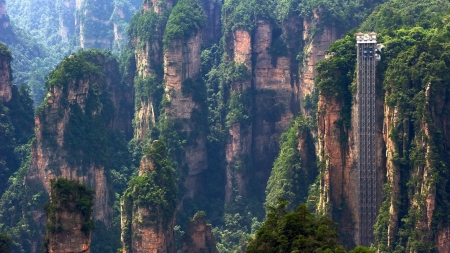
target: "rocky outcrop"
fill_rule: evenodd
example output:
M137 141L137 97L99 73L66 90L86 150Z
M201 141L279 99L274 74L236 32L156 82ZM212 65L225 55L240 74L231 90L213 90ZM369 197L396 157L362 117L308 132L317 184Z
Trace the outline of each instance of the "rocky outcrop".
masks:
M332 98L324 96L319 96L318 112L318 139L320 167L320 182L319 186L320 194L318 210L323 214L329 215L340 225L339 230L342 239L346 240L345 243L351 247L356 244L356 240L358 240L357 226L359 218L359 206L358 204L359 196L354 189L357 189L359 180L357 170L357 163L356 134L350 129L345 129L343 133L338 124L342 117L341 112L343 108L343 103ZM352 122L352 129L357 126L356 117ZM348 139L342 140L347 132Z
M175 5L177 1L175 0L165 0L161 1L157 0L145 0L143 1L143 5L142 7L145 12L149 10L152 10L158 14L160 14L165 10L171 8Z
M94 192L78 182L62 179L52 180L50 199L50 203L46 204L46 212L48 217L46 234L44 241L43 252L48 253L90 253L90 231L92 228L92 211Z
M187 190L186 196L193 197L201 188L201 184L198 180L202 172L207 169L206 133L203 131L199 131L195 128L199 122L195 122L193 119L195 113L199 114L203 109L201 103L205 101L195 101L195 93L202 91L194 90L199 79L200 67L200 59L202 40L200 31L185 39L179 39L172 41L165 51L164 60L165 97L168 102L168 106L164 109L167 117L180 125L178 131L184 135L189 139L188 143L184 145L184 152L180 167L181 168L187 167L187 174L183 175L184 179L184 185Z
M133 181L131 181L130 186L125 192L121 202L121 215L123 253L176 253L175 244L174 229L176 205L176 184L173 172L170 163L167 159L167 152L164 145L159 141L155 141L150 150L143 158L140 165L139 176Z
M208 47L214 43L217 43L221 36L222 25L221 21L221 17L222 1L201 1L202 8L206 15L206 19L205 26L202 30L202 36L203 48Z
M230 202L233 192L233 188L236 186L239 195L245 196L247 192L246 186L248 183L248 178L246 177L245 168L250 166L249 161L251 156L252 134L252 129L251 124L246 124L242 122L233 122L229 127L226 148L225 146L226 170L225 202ZM238 30L233 33L232 56L235 63L243 65L250 74L252 70L252 42L250 32L243 30ZM236 96L243 94L251 89L251 79L246 77L246 80L238 81L234 82L230 87L230 93ZM249 116L251 108L245 108L245 113Z
M226 203L230 200L234 182L239 194L245 196L247 187L250 179L255 177L264 184L269 177L272 166L279 149L278 145L279 139L299 110L299 86L297 73L298 69L291 59L295 54L295 49L291 47L289 40L280 46L287 52L280 54L274 53L275 44L285 35L298 32L299 28L295 22L282 28L278 28L268 21L259 20L253 33L242 29L234 31L228 43L228 50L231 60L237 65L241 64L247 68L250 78L234 82L230 87L231 101L234 95L248 99L249 101L240 101L245 108L245 114L252 118L251 123L234 122L228 126L228 139L226 149L227 166L226 171L227 180L226 187ZM252 173L245 169L253 167L258 169Z
M103 147L110 133L122 130L119 115L122 106L113 102L124 101L129 96L120 89L120 79L114 78L118 72L118 63L105 55L88 52L77 55L72 55L64 60L57 69L64 74L75 78L61 79L57 76L51 76L53 82L43 103L38 110L35 118L36 132L36 140L32 145L32 160L26 182L42 184L47 192L50 192L50 181L58 177L79 180L95 190L95 199L93 219L103 221L109 228L112 218L112 212L111 183L108 178L109 172L106 167L108 152L98 153L99 149L90 147ZM98 131L95 136L90 136L85 131ZM122 92L117 95L118 89ZM75 73L71 71L81 71Z
M211 230L211 225L206 223L205 216L204 218L204 213L197 213L191 221L185 235L183 236L182 247L182 253L217 253L216 242Z
M304 101L306 97L314 96L317 88L314 81L316 74L316 65L318 62L326 57L326 52L331 44L339 38L338 29L334 26L325 26L319 22L321 22L320 16L314 11L314 17L303 20L303 40L305 44L303 51L303 66L301 71L299 95L302 101ZM310 115L312 109L308 108L305 108L305 103L301 103L302 115ZM315 29L319 26L324 26L322 31L319 29Z
M3 102L8 102L12 97L12 91L11 89L12 85L11 80L12 82L11 62L11 55L8 49L4 44L0 44L0 102L5 103Z
M270 53L270 49L273 45L274 33L275 31L273 25L266 21L257 21L257 25L254 37L253 50L255 56L253 79L253 83L255 91L255 118L253 126L253 149L252 149L254 165L258 170L258 177L260 177L262 182L266 182L270 174L273 162L279 150L278 144L280 136L287 128L291 120L297 115L298 111L297 105L299 100L298 93L299 88L298 83L293 80L290 57L289 53L285 56L276 56Z

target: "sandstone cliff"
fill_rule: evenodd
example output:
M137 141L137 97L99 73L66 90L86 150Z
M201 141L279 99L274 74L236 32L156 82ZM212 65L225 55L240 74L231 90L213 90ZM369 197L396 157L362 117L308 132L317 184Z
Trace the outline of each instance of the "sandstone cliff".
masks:
M174 228L176 205L176 184L174 176L174 172L167 158L167 152L164 144L160 141L155 141L150 149L142 159L138 177L130 182L130 186L126 191L121 201L122 247L123 253L175 253L175 247Z
M12 82L11 84L12 79L12 75L10 63L12 58L10 53L7 47L2 44L0 44L0 102L4 103L9 101L12 97L12 89L11 91Z
M207 169L206 134L197 127L202 122L195 122L195 117L202 113L204 100L196 99L201 91L195 88L198 87L200 68L200 57L202 41L201 32L197 32L188 38L173 40L165 51L164 58L165 97L168 102L168 106L164 109L167 117L180 125L178 130L180 134L186 136L190 141L184 145L184 153L179 168L187 167L187 173L183 175L183 183L187 190L186 196L193 197L201 188L201 184L199 181L200 174Z
M121 143L117 143L109 149L105 149L110 141L116 140L119 131L126 131L126 129L121 129L125 124L120 123L121 109L124 103L114 104L114 102L126 101L127 91L121 88L120 79L117 61L110 55L105 55L96 51L85 51L85 52L67 57L51 74L47 84L48 90L45 100L37 110L35 119L36 133L36 139L32 145L32 158L28 174L25 181L27 185L42 185L49 194L50 190L50 180L60 177L79 180L95 190L93 221L102 221L109 229L112 218L112 207L114 199L110 171L125 162L117 159ZM38 210L34 210L36 223L44 215Z
M303 20L303 40L305 44L302 55L303 55L302 69L300 79L300 86L299 95L302 101L301 106L302 114L311 116L313 108L309 105L305 103L305 98L316 96L317 88L314 82L316 74L316 65L319 61L324 59L327 51L332 42L336 41L340 36L336 27L332 25L325 26L321 22L320 16L315 12L313 17ZM324 26L323 31L312 31L318 26Z
M189 227L185 234L183 238L182 245L182 253L217 253L216 245L214 237L211 230L211 225L206 223L204 213L197 213L190 222Z
M45 207L48 218L46 235L44 239L43 252L48 253L90 253L90 231L92 228L92 213L94 192L78 182L67 180L61 178L57 180L52 180L51 192L50 197L50 201Z
M358 122L357 100L351 86L357 85L352 76L345 76L349 72L353 72L356 62L356 54L354 50L354 42L350 36L346 36L343 40L339 41L339 45L335 45L329 50L336 50L336 56L332 56L327 60L320 63L318 83L319 91L319 97L317 118L318 132L319 181L318 211L331 217L339 224L340 239L348 248L360 244L358 228L359 216L359 174L357 166L358 152L357 148L358 138L356 130ZM385 175L385 161L382 154L385 150L382 131L383 113L383 105L381 87L382 83L378 82L376 107L377 123L375 128L377 157L376 161L377 171L377 209L381 206L382 194L382 187ZM341 57L346 54L346 58Z

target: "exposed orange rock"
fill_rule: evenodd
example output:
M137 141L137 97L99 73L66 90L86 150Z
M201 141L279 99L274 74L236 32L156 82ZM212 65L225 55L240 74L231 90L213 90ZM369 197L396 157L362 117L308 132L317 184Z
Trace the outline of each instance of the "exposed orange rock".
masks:
M52 188L50 196L50 203L48 203L47 212L49 216L47 221L48 225L44 242L43 252L48 253L90 253L90 247L91 241L90 237L91 233L90 228L86 228L86 223L92 221L92 217L90 217L90 212L86 210L84 212L78 209L78 201L80 201L80 194L83 194L83 197L92 200L93 196L89 191L89 193L79 190L80 185L79 184L74 188L70 188L60 191ZM92 211L92 205L84 206L84 208L88 208ZM66 192L70 190L75 192ZM63 185L67 186L67 182Z
M48 92L42 106L41 111L35 118L36 134L36 140L32 145L32 158L28 174L25 181L26 185L42 185L46 191L50 193L50 180L60 177L79 180L95 190L94 211L92 219L102 221L109 229L112 219L111 182L108 181L107 168L101 164L91 164L84 166L81 160L82 154L69 153L64 146L64 135L67 130L73 106L78 106L84 111L87 96L92 92L91 85L98 85L98 95L107 92L112 95L112 102L123 102L130 95L120 88L120 79L115 78L113 73L119 73L117 61L108 61L98 54L100 67L108 77L91 75L81 77L77 80L73 80L66 84L56 85ZM115 113L109 122L104 122L109 129L126 131L119 119L122 110L121 105L117 104ZM37 224L42 227L42 218L44 214L39 210L32 210L34 218ZM99 107L93 114L98 114L103 107ZM78 159L78 164L68 161ZM69 57L79 57L73 55Z
M127 195L121 200L121 223L122 231L121 240L123 245L122 250L123 253L175 253L175 238L174 234L175 214L176 209L170 210L161 210L161 205L148 205L140 203L136 203L134 198ZM139 176L149 171L155 171L155 166L154 161L147 155L142 158L140 165ZM154 183L159 184L155 187L164 187L163 185L176 182L166 182L162 181ZM168 217L166 222L164 217Z
M65 212L58 213L57 216L61 223L63 232L47 235L48 239L48 253L90 253L90 235L82 231L82 228L84 221L80 213L76 213L64 211Z
M252 129L251 125L247 126L243 126L239 121L229 126L227 142L225 149L225 156L227 164L225 170L226 168L225 201L228 203L231 199L233 192L233 182L236 184L239 195L245 196L247 192L246 187L248 183L248 178L244 177L245 169L248 165L241 159L244 157L251 157L252 133ZM252 53L252 43L250 33L244 30L238 30L233 33L233 58L235 63L240 64L244 64L250 73L252 69L252 61L251 57ZM241 82L233 83L230 88L230 92L236 92L241 94L246 90L251 88L251 80ZM250 108L245 109L250 110Z
M325 26L322 32L313 32L313 29L317 27L321 22L320 17L315 11L314 14L314 18L310 19L305 19L303 22L303 39L305 43L303 64L302 71L300 78L300 88L299 93L301 99L304 99L307 95L311 96L316 88L314 81L316 74L315 68L317 63L326 57L326 52L331 44L333 42L340 38L337 29L333 26ZM303 115L308 115L308 113L301 103L301 107Z
M172 120L181 123L181 127L180 131L184 133L188 136L195 130L195 122L192 122L191 117L194 110L201 111L202 109L198 103L194 101L192 95L184 95L182 91L183 82L189 79L195 81L199 78L200 66L200 59L202 40L200 31L186 39L180 39L172 41L165 52L164 57L164 66L165 96L170 105L165 108L166 116ZM184 185L188 192L184 195L192 198L201 189L201 185L198 181L201 173L207 168L206 133L201 131L191 143L185 144L184 149L185 152L183 160L179 167L182 168L186 166L189 168L184 181Z
M211 225L206 223L205 218L197 213L193 219L190 223L187 231L183 238L182 247L182 253L217 253L216 242L211 230Z
M299 100L298 93L299 89L298 84L293 78L292 72L291 65L290 55L277 57L270 54L269 49L271 48L274 29L273 25L267 21L259 20L254 34L253 51L255 58L253 73L253 85L256 93L254 103L255 111L255 119L253 125L253 132L252 149L254 167L258 169L257 175L262 182L266 182L270 174L273 162L278 154L279 148L279 139L281 135L287 128L291 120L297 115L298 111L297 105Z

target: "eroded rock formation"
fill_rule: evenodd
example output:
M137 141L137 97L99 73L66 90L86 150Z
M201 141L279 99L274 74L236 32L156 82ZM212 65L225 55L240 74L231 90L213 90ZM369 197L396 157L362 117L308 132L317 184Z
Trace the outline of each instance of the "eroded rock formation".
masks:
M191 221L185 235L184 235L182 243L182 253L217 253L215 238L214 237L211 230L211 225L206 223L205 216L204 218L204 213L197 213Z
M90 253L90 246L91 242L90 235L92 227L92 213L94 192L76 180L72 181L61 178L52 181L50 201L45 207L47 216L47 229L44 241L43 252L48 253Z
M8 102L12 97L12 92L11 88L12 84L11 82L12 78L11 66L10 63L12 58L10 53L6 46L2 44L0 44L0 102Z
M176 184L174 176L174 172L167 157L167 152L164 144L160 141L155 141L150 149L142 159L139 172L139 176L131 182L130 186L124 194L121 203L122 244L123 253L176 253L175 244L174 229L176 205Z
M120 114L123 103L114 104L121 101L126 101L127 91L121 88L118 64L111 56L107 56L100 53L87 51L67 58L58 66L54 73L60 73L64 76L52 75L48 84L49 90L43 103L38 109L35 117L36 133L36 140L32 145L32 159L26 183L43 185L46 191L50 192L50 180L60 177L79 180L95 190L95 199L93 219L102 221L109 228L112 218L112 204L111 183L108 178L110 166L107 159L109 150L102 152L110 135L117 131L127 131L121 127L128 125L120 123ZM91 131L95 131L95 136L87 133Z

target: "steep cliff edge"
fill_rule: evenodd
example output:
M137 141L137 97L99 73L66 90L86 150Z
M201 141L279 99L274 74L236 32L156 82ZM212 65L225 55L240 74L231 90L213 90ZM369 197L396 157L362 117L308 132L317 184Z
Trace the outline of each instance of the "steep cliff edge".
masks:
M183 253L200 253L198 252L207 253L218 253L216 246L215 240L211 230L211 225L206 223L205 214L201 212L198 212L189 223L189 227L186 232L183 238L182 245L182 249L181 249Z
M76 180L73 181L62 178L51 181L51 185L50 202L46 204L45 209L47 216L47 229L42 252L47 253L90 253L90 231L93 227L92 218L92 214L94 202L94 191L88 188Z
M12 97L12 93L11 89L12 85L11 80L12 82L12 75L10 63L12 59L11 54L7 47L3 44L0 44L0 102L4 103L9 101Z
M166 147L162 141L155 141L142 159L138 177L134 179L130 182L130 186L125 192L121 201L122 247L122 252L127 253L175 253L174 223L177 200L176 198L177 190L174 170L168 160Z
M317 207L318 211L328 215L338 222L341 240L348 248L360 244L358 230L360 204L358 191L359 187L359 173L357 167L358 152L357 147L358 137L356 132L358 115L355 94L356 82L354 73L356 65L356 52L354 48L354 37L347 34L345 38L331 45L329 51L334 53L329 58L320 62L317 66L317 81L319 96L317 119L318 133L319 179L318 186ZM381 204L382 194L381 187L384 182L385 161L383 158L384 144L382 137L382 100L377 99L377 123L375 128L377 141L376 145L377 155L376 163L377 169L377 202L378 209ZM382 97L382 93L377 92Z
M379 250L390 251L394 249L401 249L406 252L417 252L428 251L447 252L450 247L447 241L449 222L441 217L446 217L448 210L447 192L448 186L448 173L446 169L449 163L447 145L448 141L448 120L444 115L449 105L447 97L449 93L446 83L449 77L447 72L449 68L446 57L440 57L441 53L449 48L447 43L424 42L419 46L412 46L392 58L386 71L385 87L386 91L385 104L384 136L386 143L386 155L388 159L386 164L388 181L385 187L385 197L375 232ZM397 46L393 45L388 52L395 52ZM415 71L421 75L414 75ZM404 78L409 81L403 83ZM439 75L439 79L433 78Z
M49 75L49 79L46 84L48 91L43 103L36 111L35 123L36 127L36 138L31 147L31 163L24 183L29 186L36 185L44 188L48 194L51 189L50 180L60 177L79 180L95 190L93 221L98 221L110 229L113 214L114 192L113 187L116 183L111 180L117 172L123 173L123 167L127 167L127 146L120 131L127 131L119 127L127 124L120 124L123 103L115 104L128 98L126 87L122 87L120 73L117 62L111 54L103 53L96 51L85 51L68 57ZM32 207L37 225L42 227L41 218L44 214L36 207Z

